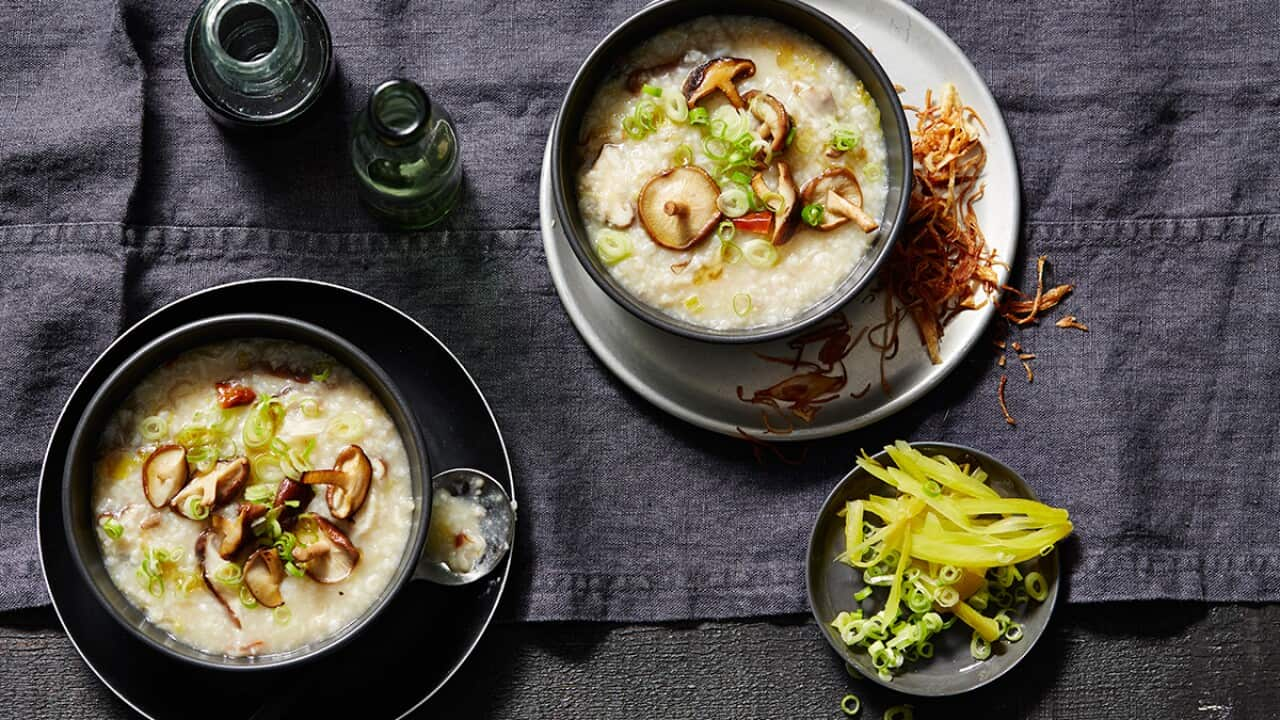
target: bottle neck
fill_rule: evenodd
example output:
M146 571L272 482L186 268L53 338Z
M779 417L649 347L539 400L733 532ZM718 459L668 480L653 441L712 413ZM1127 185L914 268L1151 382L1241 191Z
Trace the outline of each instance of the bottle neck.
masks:
M204 6L199 36L212 68L226 83L245 95L259 96L272 94L289 85L297 76L302 66L304 53L302 28L294 9L288 0L213 0Z
M431 113L431 103L425 91L414 82L402 79L394 79L381 83L372 92L368 105L370 125L380 140L389 145L405 145L416 141L424 135L428 126Z

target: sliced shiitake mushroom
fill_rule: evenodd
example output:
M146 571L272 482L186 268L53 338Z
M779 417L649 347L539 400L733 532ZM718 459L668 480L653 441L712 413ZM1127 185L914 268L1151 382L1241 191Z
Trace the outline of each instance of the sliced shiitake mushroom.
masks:
M777 190L771 190L765 181L762 173L758 173L752 178L751 186L756 195L762 199L775 193L783 199L777 209L771 209L774 213L774 221L770 236L771 244L777 246L787 242L796 229L797 203L798 192L788 164L781 161L777 163L778 175Z
M695 68L685 80L682 90L689 107L693 108L700 100L717 91L721 91L735 108L742 109L746 106L743 99L738 93L735 82L755 75L756 66L751 60L728 57L719 57L710 60Z
M334 468L330 470L316 470L305 472L301 478L301 482L308 485L324 484L329 486L326 495L326 501L334 517L345 520L353 516L360 508L366 499L372 476L372 467L367 456L359 446L351 445L343 449L336 458Z
M155 508L162 508L186 485L188 477L188 466L186 460L186 449L180 445L172 444L156 448L142 465L141 474L144 493L148 502Z
M284 605L281 587L285 577L285 567L276 548L261 548L253 553L245 563L243 570L243 583L259 604L270 609Z
M197 476L172 498L170 506L173 510L190 519L197 520L191 513L190 500L198 497L198 505L206 511L211 511L233 500L249 477L249 461L242 457L231 460L220 461L208 472Z
M308 576L320 583L329 584L340 582L350 575L360 558L360 553L344 532L335 525L324 518L316 516L314 520L320 532L319 539L304 546L295 547L292 553L294 562L305 563L305 571Z
M823 222L819 224L818 228L825 231L839 227L852 219L864 232L873 232L880 225L862 209L863 198L859 183L852 171L844 167L832 167L808 181L800 193L804 204L820 203L824 206Z
M748 111L762 123L755 133L762 139L770 143L768 150L760 149L752 158L757 167L767 167L770 153L777 153L785 150L787 137L791 128L791 119L784 105L774 96L754 90L743 95L743 100L747 103Z
M214 513L210 518L212 527L219 539L217 553L224 559L228 560L232 558L249 535L248 531L252 523L267 513L267 508L261 504L241 502L237 508L237 512L233 517Z
M209 544L219 542L218 532L211 528L206 528L197 538L195 545L195 554L205 586L226 611L235 627L239 629L241 624L228 599L219 588L219 584L215 580L216 573L219 567L225 564L217 552L208 552Z
M314 489L309 485L284 477L280 482L272 504L273 507L278 509L278 518L282 523L303 512L314 496ZM287 505L291 501L296 502L296 507Z
M709 236L716 228L722 217L717 202L720 192L716 183L706 171L691 165L666 170L652 177L642 189L638 201L641 223L652 240L659 245L676 250L687 249Z

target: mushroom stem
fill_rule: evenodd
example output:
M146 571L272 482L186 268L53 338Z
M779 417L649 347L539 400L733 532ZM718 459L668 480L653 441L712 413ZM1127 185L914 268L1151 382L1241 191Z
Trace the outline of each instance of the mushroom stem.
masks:
M663 207L665 214L672 216L682 216L688 214L689 209L687 204L681 203L674 201L667 201Z

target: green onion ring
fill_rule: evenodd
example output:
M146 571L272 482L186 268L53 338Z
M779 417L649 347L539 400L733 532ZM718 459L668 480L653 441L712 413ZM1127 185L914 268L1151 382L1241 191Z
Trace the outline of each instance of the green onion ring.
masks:
M842 710L846 715L851 716L856 715L859 711L861 706L859 698L853 694L849 694L843 697L840 704Z
M731 218L740 217L748 212L750 204L746 191L737 187L732 187L721 192L717 199L717 206L722 213Z
M773 266L778 262L779 256L776 248L769 242L759 239L752 239L744 244L741 249L744 257L753 267L762 268L768 268Z
M608 265L614 265L630 256L632 251L631 244L628 237L620 233L609 231L602 231L597 239L595 245L597 253L603 262Z
M749 293L739 293L734 295L732 299L732 307L735 313L741 317L746 317L750 312L752 308L752 299Z
M1048 597L1048 587L1047 582L1042 574L1038 572L1030 572L1025 578L1024 583L1028 596L1042 603Z
M139 427L139 432L145 440L152 441L157 441L165 437L168 433L168 423L162 416L154 415L143 419Z

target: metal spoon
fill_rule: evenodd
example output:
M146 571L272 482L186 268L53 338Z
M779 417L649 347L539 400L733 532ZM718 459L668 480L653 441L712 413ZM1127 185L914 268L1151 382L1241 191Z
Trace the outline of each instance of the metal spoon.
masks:
M477 503L485 511L480 523L481 534L486 544L484 554L468 573L456 573L444 562L432 561L425 553L419 563L414 576L442 585L464 585L480 580L496 568L509 552L514 538L516 518L516 504L498 481L486 473L470 468L455 468L440 473L433 478L434 492L442 490L453 496ZM437 513L432 512L432 523L436 521Z

